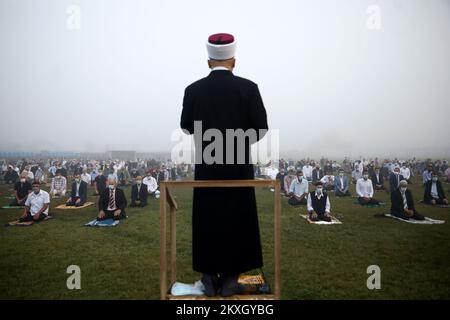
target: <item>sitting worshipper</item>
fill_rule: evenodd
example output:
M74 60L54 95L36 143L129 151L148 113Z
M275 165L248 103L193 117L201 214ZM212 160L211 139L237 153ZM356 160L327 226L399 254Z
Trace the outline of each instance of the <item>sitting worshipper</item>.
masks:
M427 184L426 183L432 179L433 166L430 162L427 166L427 169L422 173L423 185Z
M161 181L168 181L169 179L169 174L168 170L167 170L165 165L162 165L157 177L157 181L158 185ZM143 183L145 184L145 177Z
M25 200L25 205L24 212L22 216L19 220L20 222L35 221L40 221L45 219L48 215L50 200L49 194L45 191L40 189L40 182L35 180L32 184L32 192L28 196L26 202Z
M40 166L38 166L35 173L34 174L34 180L40 181L42 184L45 180L45 177L44 172Z
M295 173L295 168L291 166L289 167L288 168L288 174L284 179L284 190L286 190L286 195L288 195L290 191L289 192L290 188L292 181L293 181L297 179L297 177Z
M87 169L83 169L82 172L82 173L80 177L82 181L86 182L86 183L88 186L91 185L91 176L87 171Z
M309 219L312 221L324 221L331 222L330 209L331 211L329 198L326 192L323 191L323 185L320 181L316 183L316 190L308 193L307 202L307 210L309 214Z
M58 168L56 171L56 175L52 180L51 185L50 194L52 197L61 196L65 196L67 184L67 181L65 177L63 177L61 172Z
M97 219L99 221L110 219L118 220L126 218L125 210L127 203L124 192L120 189L116 187L117 181L113 178L108 180L108 187L100 195L98 205L100 210Z
M312 175L312 180L313 184L314 184L319 181L323 178L324 174L322 169L320 169L320 165L318 163L314 169L313 168Z
M357 182L361 177L361 171L360 173L358 165L355 165L354 170L352 172L352 183L354 184L358 183Z
M391 193L397 190L399 186L400 181L405 179L400 173L400 169L399 167L395 167L393 172L391 173L389 177L390 191Z
M349 190L349 182L347 177L344 173L344 169L340 169L339 172L338 177L335 177L334 182L335 197L336 196L341 197L347 196L351 196L351 194Z
M400 185L398 189L391 193L391 207L390 214L397 217L405 220L409 220L411 218L417 220L425 220L424 216L420 215L415 209L414 203L411 191L407 189L408 183L406 180L401 180Z
M325 176L324 175L320 181L321 182L322 182L323 189L327 191L334 190L334 182L335 178L333 174L332 176L330 172L327 172Z
M128 185L130 180L131 180L131 177L127 167L122 167L118 172L118 177L120 185L121 186L126 186Z
M30 170L29 169L28 165L27 168L21 173L26 174L27 179L30 183L34 181L34 173Z
M385 186L384 185L384 179L382 173L381 175L380 169L379 167L375 167L375 169L371 177L371 179L374 190L386 190Z
M403 163L400 169L400 175L403 176L404 180L406 180L409 184L413 183L410 181L411 176L411 172L409 168L407 167L406 163Z
M150 171L148 171L147 176L143 179L142 183L147 186L147 190L149 195L153 197L157 196L156 195L156 193L155 193L158 187L158 185L156 179L152 176L152 172ZM164 181L166 181L165 179Z
M9 165L3 179L5 184L15 184L19 178L19 176L16 170L10 165Z
M145 207L147 204L148 192L147 185L143 184L142 181L142 176L137 176L135 180L137 182L136 183L132 185L131 192L131 202L130 207ZM157 181L153 178L155 182Z
M283 168L281 168L279 172L278 172L275 179L280 181L281 189L281 191L284 195L286 192L286 190L284 188L284 179L286 176L285 169Z
M27 198L29 194L32 190L32 186L30 182L28 181L27 180L27 175L23 173L22 173L19 181L15 183L14 188L14 199L10 204L10 206L24 206Z
M105 176L103 175L103 171L99 169L98 174L95 178L94 183L95 195L99 195L103 193L106 188L107 180Z
M373 191L373 186L371 181L368 177L368 172L365 168L363 172L363 177L357 180L356 187L356 191L358 198L358 202L362 205L379 205L380 201L376 200L373 196L374 190Z
M307 164L303 166L302 171L304 175L304 176L308 181L312 181L312 173L313 167L309 164L311 163L307 163Z
M85 181L81 180L81 177L79 173L74 174L74 180L72 184L71 196L70 197L66 203L66 206L74 206L78 207L83 205L86 203L87 197L87 191L88 185Z
M432 172L432 179L428 181L425 185L424 199L424 203L429 204L436 205L434 204L444 205L448 205L448 201L445 196L442 186L441 182L439 181L437 172Z
M444 181L448 183L450 183L450 167L448 167L445 171L444 173L445 179Z
M57 168L56 172L57 171L59 170L62 176L67 180L67 176L68 176L66 168L60 163L59 163L57 167Z
M290 186L289 193L290 199L289 197L288 203L293 206L306 204L306 200L308 193L309 188L309 184L307 180L304 178L302 170L297 170L297 179L293 180Z

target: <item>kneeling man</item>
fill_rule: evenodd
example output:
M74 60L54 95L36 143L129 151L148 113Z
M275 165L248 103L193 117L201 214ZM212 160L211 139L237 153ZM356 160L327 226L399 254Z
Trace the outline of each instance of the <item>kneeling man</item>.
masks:
M32 184L32 192L28 196L25 202L25 206L24 211L22 216L19 220L22 222L33 221L40 221L45 219L48 215L48 210L50 202L50 198L49 194L45 191L40 189L40 182L35 180Z
M136 179L136 183L132 185L131 194L131 202L130 207L145 207L147 204L148 193L147 189L147 185L143 184L142 181L142 177L137 175Z
M108 187L100 195L99 201L98 205L100 210L97 219L98 221L109 219L119 220L125 218L126 218L125 209L127 202L123 191L116 187L116 179L112 178L108 180Z
M307 208L309 215L310 220L315 221L324 221L331 222L330 209L331 211L329 198L326 192L323 191L323 183L319 181L316 184L316 190L309 193L308 194L307 204Z
M424 220L424 217L418 213L415 209L411 191L407 189L408 183L406 180L401 180L399 184L399 188L391 193L391 215L398 217L405 220L413 219L418 220Z
M74 181L72 184L71 196L70 197L66 203L66 206L76 206L76 207L84 205L86 201L87 197L87 187L88 187L87 183L83 180L81 180L80 174L75 174L74 177Z

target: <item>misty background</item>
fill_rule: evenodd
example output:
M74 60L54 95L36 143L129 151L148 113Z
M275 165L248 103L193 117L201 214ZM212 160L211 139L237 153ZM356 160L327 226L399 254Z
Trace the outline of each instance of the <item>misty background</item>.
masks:
M235 74L258 83L268 115L269 128L279 129L281 157L351 156L412 157L450 157L450 0L384 0L244 1L122 1L106 0L50 1L0 0L0 106L1 110L0 151L54 151L101 152L113 149L134 150L141 152L169 152L176 143L171 141L171 134L179 125L184 88L209 73L205 43L210 34L221 32L233 33L237 41Z

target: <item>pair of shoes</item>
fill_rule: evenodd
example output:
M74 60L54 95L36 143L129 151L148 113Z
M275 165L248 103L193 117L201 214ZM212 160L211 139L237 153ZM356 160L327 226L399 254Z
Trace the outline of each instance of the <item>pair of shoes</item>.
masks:
M239 276L238 274L236 275L232 275L224 276L220 277L223 278L220 290L220 295L223 297L228 297L236 294L239 292L239 288L238 281Z
M213 274L203 274L201 280L205 288L205 295L209 297L212 297L216 295L219 287L219 279L217 275Z

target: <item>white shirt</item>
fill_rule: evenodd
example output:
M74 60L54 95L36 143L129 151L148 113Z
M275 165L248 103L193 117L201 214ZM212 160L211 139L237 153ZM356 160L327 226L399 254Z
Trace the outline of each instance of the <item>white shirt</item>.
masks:
M49 195L46 191L42 190L40 190L40 191L37 195L33 192L29 193L27 199L25 203L25 206L30 207L30 212L33 217L39 210L41 210L44 205L44 204L48 204L50 203L50 199ZM47 208L43 213L47 215L48 215L48 211L49 209L47 206Z
M406 167L407 168L400 168L400 174L407 180L409 180L410 176L410 169Z
M289 192L294 194L299 197L306 193L308 193L309 188L309 184L307 180L303 178L301 179L301 183L298 178L295 178L291 183L290 185Z
M431 196L436 199L438 199L439 198L437 188L437 184L436 182L432 182L431 191Z
M157 182L155 178L151 176L146 176L142 181L142 183L146 185L147 187L148 192L151 193L155 192L157 189Z
M80 177L82 181L84 181L89 185L91 182L91 175L87 173L82 173Z
M312 206L312 202L311 195L312 194L308 193L307 204L307 211L310 212L314 210ZM328 196L326 200L325 213L330 213L331 208L330 205L329 198ZM317 191L315 194L319 200L323 195L323 193L319 195L318 196Z
M359 197L372 197L374 192L372 183L370 179L365 180L362 178L361 178L357 180L356 189L356 191Z
M212 67L211 71L221 70L225 70L230 71L229 69L223 66L217 66L213 68Z
M304 165L306 166L303 166L302 171L305 177L308 178L312 178L312 170L313 170L312 166L308 165Z
M79 181L77 184L76 182L76 193L75 197L79 197L79 193L80 183Z

